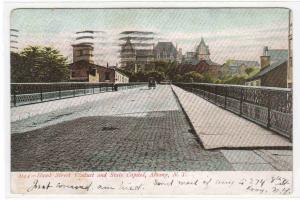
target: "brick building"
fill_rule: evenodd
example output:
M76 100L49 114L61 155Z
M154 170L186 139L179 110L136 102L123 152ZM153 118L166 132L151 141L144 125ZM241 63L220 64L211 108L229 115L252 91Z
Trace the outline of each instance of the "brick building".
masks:
M76 82L99 82L122 83L128 83L130 79L116 68L111 68L98 65L94 63L93 58L93 51L94 49L92 43L81 43L79 44L73 45L73 63L69 64L70 70L70 80Z
M71 81L88 82L101 82L122 83L127 83L129 82L129 78L117 69L115 68L111 68L102 66L87 62L88 61L81 60L70 64L70 69L71 73L70 78Z

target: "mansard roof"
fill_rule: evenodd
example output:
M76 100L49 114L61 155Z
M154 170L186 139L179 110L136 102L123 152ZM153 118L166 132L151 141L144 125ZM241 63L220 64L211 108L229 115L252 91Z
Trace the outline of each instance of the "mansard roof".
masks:
M175 52L177 51L175 47L172 42L158 42L154 49L156 51L164 51Z

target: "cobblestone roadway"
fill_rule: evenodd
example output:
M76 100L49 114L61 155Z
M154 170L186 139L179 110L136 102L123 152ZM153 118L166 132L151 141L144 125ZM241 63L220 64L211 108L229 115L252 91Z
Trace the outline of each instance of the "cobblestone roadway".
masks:
M96 116L82 117L64 122L19 134L12 134L12 158L12 171L103 171L110 171L157 170L233 170L231 165L219 150L213 150L207 151L202 148L191 131L183 112L178 107L177 110L147 112L143 115L139 116ZM169 98L174 98L171 90L167 90ZM142 100L146 104L157 99Z

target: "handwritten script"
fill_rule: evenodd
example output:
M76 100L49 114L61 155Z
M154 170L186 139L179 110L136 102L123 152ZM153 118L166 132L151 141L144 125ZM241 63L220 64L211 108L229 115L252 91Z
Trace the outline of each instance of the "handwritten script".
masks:
M174 195L179 194L193 195L212 194L260 194L265 195L269 194L280 195L289 195L292 191L292 172L53 172L30 172L26 173L16 172L12 172L12 190L14 193L31 194L49 194L53 193L70 194L80 194L84 193L99 194L170 194Z

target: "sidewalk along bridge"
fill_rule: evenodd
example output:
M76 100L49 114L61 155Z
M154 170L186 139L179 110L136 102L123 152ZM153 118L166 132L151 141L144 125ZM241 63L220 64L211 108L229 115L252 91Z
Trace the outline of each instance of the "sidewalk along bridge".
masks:
M121 83L108 83L104 82L98 83L89 83L67 82L59 82L55 83L11 83L11 105L12 107L31 104L35 103L39 103L49 101L75 97L85 95L95 94L105 92L110 92L129 89L133 88L142 87L148 83L143 82Z
M292 140L292 125L293 121L292 110L292 90L288 88L260 87L233 85L216 84L198 83L175 83L175 85L189 92L193 93L214 104L222 108L232 112L238 115L277 133L278 133Z

